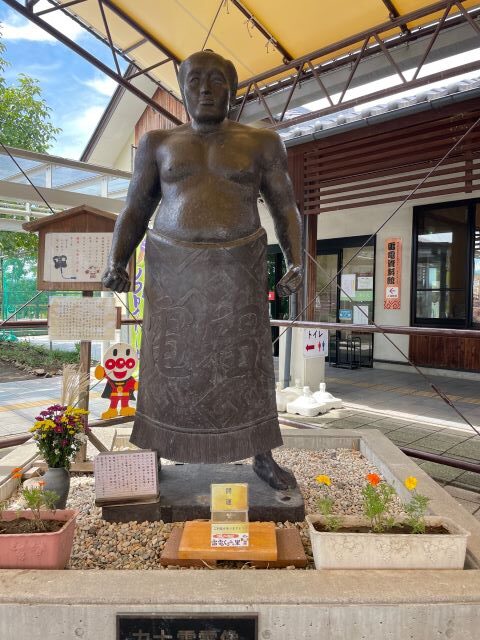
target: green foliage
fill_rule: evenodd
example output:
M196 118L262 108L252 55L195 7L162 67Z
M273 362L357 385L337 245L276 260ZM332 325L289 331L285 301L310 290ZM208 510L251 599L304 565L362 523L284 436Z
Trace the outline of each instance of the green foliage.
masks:
M425 517L430 499L423 495L419 494L415 491L408 503L404 505L404 510L407 515L407 523L411 528L413 533L417 533L421 534L425 533Z
M0 140L3 144L17 148L44 153L48 151L57 134L62 131L51 123L50 109L42 95L42 91L38 81L23 74L18 75L15 83L9 85L4 76L4 72L9 63L2 57L5 51L5 47L0 40ZM33 234L5 231L0 231L0 256L14 257L20 252L36 255L38 243L37 235Z
M365 516L371 521L371 527L374 532L381 532L392 527L394 523L394 518L390 516L388 512L393 499L396 494L395 489L387 483L382 481L374 486L370 483L365 485L362 490L363 500L363 508Z
M33 368L43 368L49 371L55 372L62 368L63 364L79 364L79 351L71 352L56 350L48 350L41 346L31 344L25 341L14 342L0 341L0 351L2 359L18 362L20 364L29 366Z
M339 518L333 514L334 499L327 497L320 497L317 501L317 505L321 514L325 517L325 529L328 531L336 531L340 528L341 522Z
M37 531L47 530L40 512L43 510L55 510L55 504L59 497L57 493L53 491L45 490L39 487L33 487L31 488L24 488L21 493L27 508L31 510L33 514L33 528Z
M19 253L23 253L29 256L36 256L38 249L38 236L34 233L27 233L7 231L0 231L0 256L10 258L16 257Z
M0 124L1 140L4 144L18 148L45 153L60 130L52 125L50 121L50 109L42 96L42 92L38 81L23 74L19 74L15 84L9 85L4 78L3 73L8 63L0 57ZM4 45L0 41L0 55L4 53L5 49Z

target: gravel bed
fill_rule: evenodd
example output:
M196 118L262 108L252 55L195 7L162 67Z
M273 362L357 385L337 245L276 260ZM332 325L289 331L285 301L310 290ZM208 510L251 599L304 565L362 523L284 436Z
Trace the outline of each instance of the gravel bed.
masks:
M94 476L72 475L67 508L79 509L74 544L70 564L70 569L136 569L159 570L165 569L159 563L160 555L173 528L184 523L147 522L109 523L101 520L101 509L94 505ZM356 450L342 449L315 451L300 449L285 449L274 452L275 459L283 466L290 468L294 473L305 500L306 513L317 512L316 502L322 490L314 478L320 474L330 475L332 483L328 491L335 502L335 512L339 514L362 515L362 502L361 491L367 473L379 473L377 468L373 465ZM277 523L277 527L295 527L299 530L309 562L307 569L314 569L310 541L306 521L299 523ZM248 563L232 562L217 562L217 568L254 569ZM401 513L400 501L396 498L395 511ZM22 505L13 498L13 508ZM166 569L182 570L173 566ZM206 565L198 570L211 568Z

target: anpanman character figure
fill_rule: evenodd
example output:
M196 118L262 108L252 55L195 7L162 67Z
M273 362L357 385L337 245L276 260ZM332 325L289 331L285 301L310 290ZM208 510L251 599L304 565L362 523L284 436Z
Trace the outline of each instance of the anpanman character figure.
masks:
M129 406L129 400L135 400L134 391L138 389L138 382L132 375L137 365L137 359L133 348L128 343L116 343L105 352L103 360L103 365L98 365L95 370L95 377L99 380L106 378L107 383L101 397L110 399L110 404L109 409L101 414L101 419L107 419L115 417L118 415L127 416L134 416L136 409ZM120 402L120 410L117 409Z

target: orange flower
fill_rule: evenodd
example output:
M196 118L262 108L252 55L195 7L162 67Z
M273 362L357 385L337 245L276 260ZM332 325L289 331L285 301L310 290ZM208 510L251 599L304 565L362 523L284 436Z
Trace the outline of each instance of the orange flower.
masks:
M367 474L366 478L371 485L375 487L376 486L381 482L381 479L379 475L375 473L371 473Z
M18 473L22 471L22 467L15 467L12 471L12 473Z
M45 481L44 480L40 480L36 483L40 486L44 486L45 485Z
M12 478L17 479L21 479L22 475L22 473L13 473L12 476Z

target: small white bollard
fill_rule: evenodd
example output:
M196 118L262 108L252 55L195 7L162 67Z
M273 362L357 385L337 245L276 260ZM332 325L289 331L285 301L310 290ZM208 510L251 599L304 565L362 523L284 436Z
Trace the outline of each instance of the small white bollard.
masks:
M329 410L332 409L338 409L343 408L343 403L341 399L335 397L330 393L326 391L326 383L320 383L319 387L319 391L315 392L313 395L316 400L327 405Z
M296 414L307 417L313 417L327 412L328 409L325 403L318 402L314 397L309 386L304 386L302 395L287 404L287 412L289 413Z

